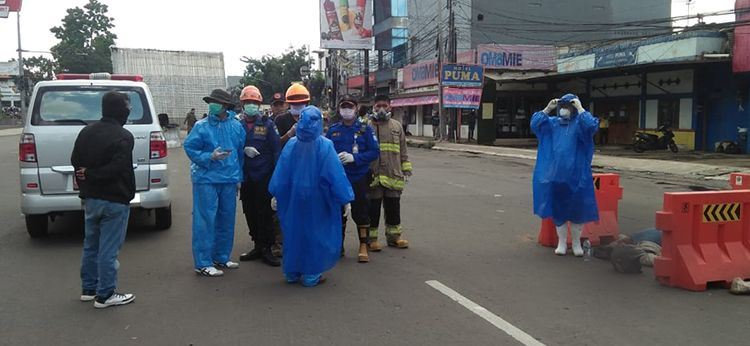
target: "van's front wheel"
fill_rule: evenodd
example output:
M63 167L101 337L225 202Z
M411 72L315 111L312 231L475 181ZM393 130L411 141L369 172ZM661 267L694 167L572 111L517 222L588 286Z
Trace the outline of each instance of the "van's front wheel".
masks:
M25 220L27 231L32 238L38 238L45 237L48 233L48 229L49 217L46 215L26 215Z
M161 230L165 230L170 228L172 224L172 220L171 205L168 207L155 209L155 223L156 229Z

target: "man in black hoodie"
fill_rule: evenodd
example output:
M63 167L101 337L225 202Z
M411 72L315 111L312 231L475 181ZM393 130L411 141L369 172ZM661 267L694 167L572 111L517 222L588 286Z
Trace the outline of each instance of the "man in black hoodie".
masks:
M132 294L123 294L115 292L119 264L117 258L125 237L130 210L129 204L135 195L135 180L132 162L132 152L134 145L133 135L123 127L131 113L128 95L113 91L105 94L102 99L102 120L87 126L78 134L71 158L71 162L76 171L76 180L80 189L80 198L84 201L85 219L85 234L81 270L82 290L81 301L94 301L95 308L103 308L131 303L136 297Z

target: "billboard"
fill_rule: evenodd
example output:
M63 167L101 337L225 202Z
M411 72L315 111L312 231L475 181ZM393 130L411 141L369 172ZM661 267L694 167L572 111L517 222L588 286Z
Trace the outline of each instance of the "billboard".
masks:
M455 88L447 87L443 89L443 108L450 108L478 109L480 106L483 89L479 88Z
M548 45L514 45L492 44L479 44L477 50L478 63L482 64L487 69L526 70L555 70L556 66L556 51L554 46Z
M7 6L9 12L18 12L21 10L22 4L22 0L0 0L0 6Z
M441 80L443 86L470 87L479 88L482 88L484 76L483 75L484 71L482 65L454 64L443 64L441 72Z
M405 89L414 88L438 84L439 68L437 60L432 60L430 61L408 65L403 68L403 86Z
M324 0L320 0L320 27L321 47L327 49L373 49L373 27L372 0Z

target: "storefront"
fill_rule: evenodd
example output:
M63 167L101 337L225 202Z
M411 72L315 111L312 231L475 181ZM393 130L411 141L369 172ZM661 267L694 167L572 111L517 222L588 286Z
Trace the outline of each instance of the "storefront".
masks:
M478 133L479 142L488 144L498 138L533 138L530 128L530 120L533 113L544 107L552 96L549 83L533 81L535 79L542 79L555 69L555 48L551 46L517 45L504 45L490 44L477 46L477 61L485 67L485 85L482 100Z
M728 61L721 53L726 39L724 33L709 31L697 31L681 34L658 37L637 42L604 47L585 52L562 55L557 62L558 74L551 78L556 81L566 78L578 78L586 83L586 96L593 114L609 122L609 144L630 145L637 130L656 133L660 126L669 126L674 131L676 143L683 149L691 150L704 147L696 134L703 107L696 106L704 103L711 91L697 87L702 82L696 82L699 71L712 70ZM556 82L556 89L564 89Z

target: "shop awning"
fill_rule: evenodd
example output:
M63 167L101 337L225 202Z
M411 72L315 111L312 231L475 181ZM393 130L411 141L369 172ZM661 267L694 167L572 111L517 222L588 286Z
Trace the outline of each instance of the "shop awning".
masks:
M391 103L391 107L399 107L412 106L434 104L438 104L439 100L438 95L428 95L426 96L418 96L412 97L398 98L392 99Z

